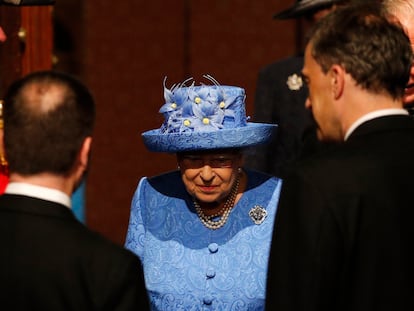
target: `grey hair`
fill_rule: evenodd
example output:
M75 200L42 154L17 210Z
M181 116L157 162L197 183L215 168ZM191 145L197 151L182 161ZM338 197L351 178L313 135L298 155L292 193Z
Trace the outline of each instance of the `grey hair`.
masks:
M404 16L407 18L414 18L414 0L383 0L382 5L383 12L387 15L391 15L396 17L399 16Z

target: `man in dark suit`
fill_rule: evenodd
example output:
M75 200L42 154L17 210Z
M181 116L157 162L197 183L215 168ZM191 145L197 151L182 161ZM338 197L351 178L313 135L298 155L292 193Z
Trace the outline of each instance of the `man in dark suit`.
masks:
M10 181L4 195L0 196L0 309L8 310L146 310L148 305L140 260L130 252L89 230L75 218L71 210L71 195L87 169L92 139L92 132L95 116L94 100L88 90L77 80L67 75L51 71L33 73L12 84L6 93L4 101L4 144L10 171Z
M271 142L263 146L256 147L247 158L247 166L277 176L283 176L283 169L301 156L305 156L313 153L321 147L316 138L315 124L310 112L305 107L305 101L308 93L306 85L302 82L301 73L303 65L303 53L277 61L261 69L258 78L254 106L254 122L278 123L278 129ZM319 19L341 4L348 2L348 0L297 0L293 6L281 12L274 15L274 19L296 19L300 20L305 31Z
M298 162L290 171L284 181L276 219L269 264L269 274L267 288L267 310L290 311L312 310L319 311L414 310L414 285L413 253L411 249L414 242L412 179L414 175L414 123L403 108L403 97L413 57L409 39L399 25L392 24L377 12L378 6L371 8L352 6L335 10L321 21L312 33L306 48L303 75L309 87L309 95L306 104L316 118L318 139L339 142L339 144L322 153Z
M72 196L72 210L75 216L85 224L85 202L86 180L85 176L84 179L80 184L75 191ZM52 5L56 2L53 0L0 0L0 6L4 5L17 6L43 6ZM2 194L8 182L8 165L6 160L3 154L3 150L0 149L0 194ZM0 43L7 41L7 36L0 23ZM2 111L1 97L0 98L0 140L2 136ZM0 94L1 96L4 94Z

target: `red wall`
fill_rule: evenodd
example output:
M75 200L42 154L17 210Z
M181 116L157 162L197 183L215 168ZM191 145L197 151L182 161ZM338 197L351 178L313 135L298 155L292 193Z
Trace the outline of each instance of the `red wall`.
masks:
M97 102L98 114L87 192L87 224L118 243L123 244L128 222L130 202L139 178L176 168L174 155L148 153L141 142L140 133L160 126L162 119L157 110L163 103L163 78L168 75L167 85L183 81L186 77L194 77L198 82L204 73L212 74L221 84L241 86L246 89L247 97L246 101L248 114L253 114L253 102L257 75L260 68L277 59L292 54L295 50L295 23L291 21L276 21L271 18L274 13L288 6L295 1L207 0L154 0L150 1L138 0L108 1L90 0L82 2L81 14L76 13L83 29L78 35L80 41L77 52L81 59L80 74L93 91Z

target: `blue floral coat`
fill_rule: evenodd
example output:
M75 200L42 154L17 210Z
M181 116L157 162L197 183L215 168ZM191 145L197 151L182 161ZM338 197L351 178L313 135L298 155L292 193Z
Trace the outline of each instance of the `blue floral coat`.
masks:
M281 187L281 180L258 172L248 171L248 184L242 197L234 207L227 222L222 228L215 230L208 229L200 221L194 208L191 197L186 191L179 172L175 171L151 178L142 178L133 197L130 219L126 241L126 246L140 257L143 264L146 284L153 310L264 310L266 278L270 244L275 215ZM254 206L259 206L267 211L267 216L261 224L256 224L248 213Z

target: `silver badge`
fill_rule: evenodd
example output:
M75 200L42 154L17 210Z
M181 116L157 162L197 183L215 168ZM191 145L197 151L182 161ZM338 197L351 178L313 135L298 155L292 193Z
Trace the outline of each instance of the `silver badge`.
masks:
M294 90L296 91L300 89L303 85L302 77L299 75L296 74L296 73L290 76L289 76L286 83L287 83L288 87L290 90Z
M249 215L255 224L260 225L265 219L267 215L267 211L261 206L260 205L256 205L249 211Z

